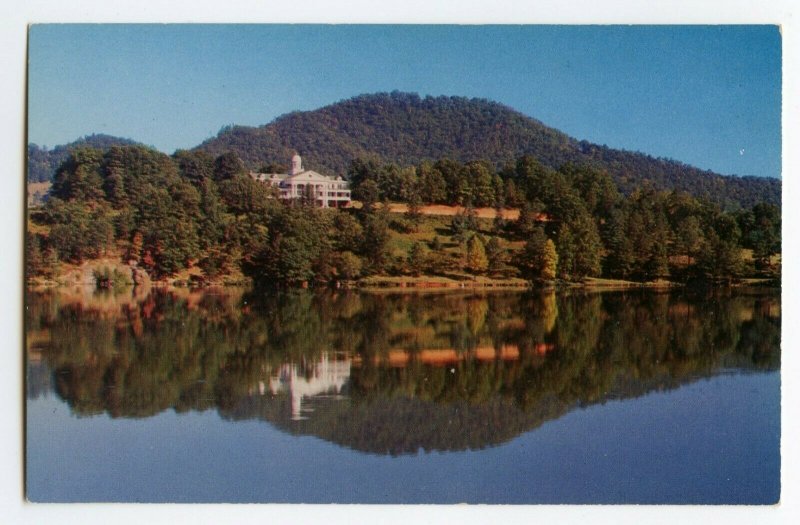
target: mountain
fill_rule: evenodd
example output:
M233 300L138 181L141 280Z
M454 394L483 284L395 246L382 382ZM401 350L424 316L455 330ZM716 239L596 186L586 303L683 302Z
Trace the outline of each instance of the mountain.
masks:
M68 144L56 146L51 150L32 143L28 144L28 182L31 183L51 181L57 168L67 157L71 150L80 147L91 147L106 150L115 145L142 145L130 139L101 134L92 134L81 138Z
M289 113L261 127L232 126L223 128L217 136L202 143L196 148L215 155L234 150L251 170L270 163L284 164L295 150L302 155L307 166L322 172L345 174L352 159L359 157L376 157L383 162L408 165L447 157L462 162L478 159L489 159L499 170L524 155L531 155L547 166L557 168L566 163L586 164L608 171L623 192L628 194L648 180L657 189L680 189L699 197L708 198L726 207L748 207L763 201L779 205L781 197L781 181L773 178L725 176L675 161L580 141L504 105L483 99L444 96L423 98L415 94L394 92L358 96L317 110Z

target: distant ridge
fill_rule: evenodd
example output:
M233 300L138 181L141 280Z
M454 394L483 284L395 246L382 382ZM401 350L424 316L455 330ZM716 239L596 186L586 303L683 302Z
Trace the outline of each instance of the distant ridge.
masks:
M406 165L446 157L463 162L478 159L488 159L499 169L523 155L531 155L545 165L556 168L568 162L587 164L609 172L622 191L627 194L648 181L657 189L680 189L698 197L707 198L727 208L748 207L764 201L780 206L781 180L772 178L725 176L672 160L655 158L645 154L614 149L575 139L532 118L501 104L487 100L443 96L423 98L416 94L394 92L362 95L311 111L288 113L261 127L232 126L224 128L217 136L202 143L196 148L215 155L234 150L250 168L276 162L281 164L297 149L308 166L323 172L344 174L354 157L377 157L380 161Z
M773 178L750 176L725 176L675 161L580 141L504 105L489 100L442 96L435 97L397 92L362 95L315 110L288 113L261 127L229 126L195 148L216 156L229 151L236 152L249 168L256 169L267 164L283 164L296 151L302 154L305 166L327 174L345 174L352 160L358 157L371 157L383 162L406 166L429 160L448 158L462 162L479 159L490 160L498 170L512 164L522 155L530 155L546 166L557 168L566 163L586 164L608 172L623 193L628 194L647 183L660 190L681 190L717 203L727 209L748 208L761 201L781 206L781 180ZM28 183L49 181L70 150L82 146L107 149L115 145L142 145L134 140L100 134L93 134L49 150L33 144L28 144Z
M50 150L33 143L28 144L28 182L33 183L50 181L59 165L67 158L70 150L80 147L91 147L106 150L113 146L136 145L142 144L130 139L103 134L91 134L83 137L65 145L59 145Z

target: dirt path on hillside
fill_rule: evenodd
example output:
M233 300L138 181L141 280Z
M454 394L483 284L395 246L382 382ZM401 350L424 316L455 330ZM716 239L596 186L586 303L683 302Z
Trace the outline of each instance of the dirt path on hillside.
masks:
M423 215L453 216L460 212L464 212L464 207L458 206L436 205L430 205L426 206L422 206L420 210ZM496 215L495 208L474 208L478 218L494 219ZM502 215L504 219L515 220L519 217L519 209L508 208L502 210ZM390 203L389 208L392 213L405 213L408 209L408 205L401 203Z

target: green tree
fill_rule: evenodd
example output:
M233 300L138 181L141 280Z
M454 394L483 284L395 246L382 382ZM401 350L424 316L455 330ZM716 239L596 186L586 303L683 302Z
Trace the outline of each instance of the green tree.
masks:
M362 204L362 211L365 213L371 213L379 199L379 189L376 181L369 179L360 184L357 189L353 190L352 195L354 199L359 200Z
M287 165L282 163L274 162L263 164L259 167L258 172L268 174L285 174L289 172Z
M479 235L472 235L468 240L466 246L466 268L469 272L477 274L485 273L488 268L488 264L489 262L487 258L484 244Z
M347 171L348 179L350 183L354 198L364 201L361 196L361 185L367 181L376 181L380 170L380 163L377 157L372 156L370 157L358 157L352 160ZM377 184L376 182L375 191L373 202L378 200L377 189Z
M333 243L333 248L339 252L343 252L347 251L355 253L360 251L362 245L364 232L361 224L354 218L352 214L345 211L337 211L334 216L332 233Z
M60 260L80 263L87 259L100 257L113 247L114 235L113 223L110 214L110 210L103 206L92 208L81 202L74 200L66 202L56 199L49 199L45 212L51 225L49 237L49 242L56 252Z
M337 254L336 267L337 273L342 279L349 280L355 279L359 277L362 271L363 265L362 259L350 251L344 251Z
M27 280L34 276L41 275L45 267L45 258L43 253L41 236L37 234L33 234L29 233L26 237L25 270Z
M550 280L555 279L558 267L558 254L555 245L551 239L547 239L542 256L541 275L542 278Z
M409 191L407 210L405 214L405 217L413 232L417 232L422 216L421 208L422 204L422 201L419 190L415 187L412 187Z
M488 262L488 271L492 274L497 274L505 269L507 261L507 251L503 245L502 240L498 237L491 237L491 238L485 247L486 255Z
M389 212L387 206L383 206L377 213L372 213L365 216L363 226L364 234L362 246L362 252L366 260L369 272L378 273L383 271L387 262L387 245L389 238Z
M465 189L465 181L461 174L462 165L458 162L451 159L444 158L437 161L434 165L434 170L440 173L446 185L446 203L452 205L460 205L464 203Z
M556 276L558 261L558 256L553 241L548 239L543 229L538 225L531 233L522 251L518 257L516 263L521 271L522 275L529 279L554 279Z
M506 206L513 207L517 207L521 206L524 200L520 195L517 189L517 186L512 178L506 178L504 186L504 198Z
M86 202L92 202L104 199L103 180L101 173L103 154L101 150L90 148L79 148L72 151L56 172L50 192L51 196L63 200L76 200Z
M458 240L462 240L468 237L470 234L478 231L478 226L477 215L472 205L468 203L466 207L462 210L459 210L453 217L451 221L451 229L454 239Z
M494 206L495 197L492 168L487 161L473 161L464 165L461 171L460 176L464 182L464 193L462 202L466 202L466 198L471 198L472 203L479 207Z
M419 242L415 242L411 248L408 257L408 267L413 276L417 276L423 273L426 269L428 265L428 255L427 250L423 244Z
M242 161L235 152L229 151L216 158L214 162L214 171L213 171L215 180L220 181L228 180L240 175L247 175L247 170Z
M778 207L767 203L758 203L750 210L740 215L738 221L741 232L742 246L753 249L753 256L759 268L765 268L769 266L771 256L781 251L781 215Z
M558 231L556 242L557 251L559 256L559 274L566 279L581 279L588 276L595 276L600 275L602 246L596 225L589 215L584 213L571 223L562 223Z
M445 180L440 172L433 167L429 162L423 162L417 167L417 171L419 179L420 195L424 202L429 203L447 203L447 186Z
M318 264L329 252L327 229L322 222L319 210L287 206L273 216L269 224L269 242L266 247L262 262L258 267L259 275L273 281L292 283L300 283L310 281L315 278Z
M552 169L547 167L531 156L525 155L518 159L515 170L516 184L517 188L528 202L538 200L548 206L556 199L560 191L568 187L562 176Z
M687 266L691 263L692 258L696 257L703 245L704 237L700 222L697 216L692 215L688 217L680 224L675 233L675 246L678 253L685 257L685 261Z
M177 163L180 174L195 184L198 184L214 177L215 173L215 159L207 153L202 151L197 151L177 150L173 156Z
M196 223L192 214L174 204L175 202L167 189L147 185L143 196L139 223L143 238L143 264L157 277L170 275L186 267L199 258L199 241Z
M519 238L526 239L531 235L538 226L538 221L543 205L537 201L532 202L524 201L520 209L519 216L514 224L514 230Z
M697 259L697 267L703 276L717 280L725 280L729 282L742 274L744 264L740 248L734 240L723 238L713 230L707 233L704 244Z
M596 219L608 219L611 213L621 198L616 186L608 173L586 166L580 166L572 164L567 164L560 170L567 178L585 204L588 212Z
M609 219L604 226L604 238L607 254L604 264L607 275L618 278L626 279L630 277L636 265L636 261L631 240L628 234L628 219L626 211L620 208L613 210Z

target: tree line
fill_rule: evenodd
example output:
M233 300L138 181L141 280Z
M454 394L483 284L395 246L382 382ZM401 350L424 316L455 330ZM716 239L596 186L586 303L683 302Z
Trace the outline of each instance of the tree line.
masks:
M129 139L102 134L93 134L81 138L68 144L56 146L50 149L45 146L29 143L27 152L28 172L27 181L31 183L52 181L55 173L60 165L68 156L70 151L82 147L90 147L105 150L115 145L134 145L138 143Z
M672 277L710 279L729 278L776 271L773 257L781 251L781 215L778 206L761 202L748 209L725 211L718 204L678 191L659 191L647 183L626 195L620 192L609 173L590 166L567 163L553 170L527 154L500 171L494 171L488 161L459 162L447 159L402 168L392 163L382 164L374 159L354 159L348 172L354 196L367 203L385 200L407 202L411 220L421 204L457 204L465 207L465 212L454 217L451 227L455 235L478 238L484 247L497 240L526 241L523 250L515 255L513 263L523 275L536 279L579 279L589 276L602 276L625 279L652 280ZM473 207L495 207L497 216L487 238L474 217ZM508 207L520 209L517 221L502 220L500 211ZM752 250L752 259L744 259L742 249ZM489 262L477 266L487 269Z
M273 187L253 180L241 159L233 151L214 157L202 151L178 151L172 157L142 146L111 146L107 151L84 147L73 150L57 170L46 205L31 212L26 261L29 275L53 275L59 262L77 263L100 257L119 257L161 279L191 268L201 269L201 279L212 280L228 275L243 275L258 281L292 283L357 279L369 275L447 274L456 271L471 275L522 276L533 280L558 278L574 280L595 276L642 280L663 279L727 279L751 274L775 272L774 256L780 252L780 209L764 202L747 209L729 213L714 203L676 191L659 191L647 185L623 196L608 173L586 165L566 164L555 170L526 155L498 171L485 159L463 163L449 159L403 166L360 157L353 160L347 172L354 196L364 204L360 209L334 210L316 208L311 198L288 202L278 199ZM400 255L389 250L390 238L416 231L423 220L421 206L436 203L463 206L441 235L418 240ZM475 207L517 208L520 216L516 220L476 218ZM402 216L389 213L388 201L408 203L408 212ZM752 250L752 260L743 257L742 249Z

